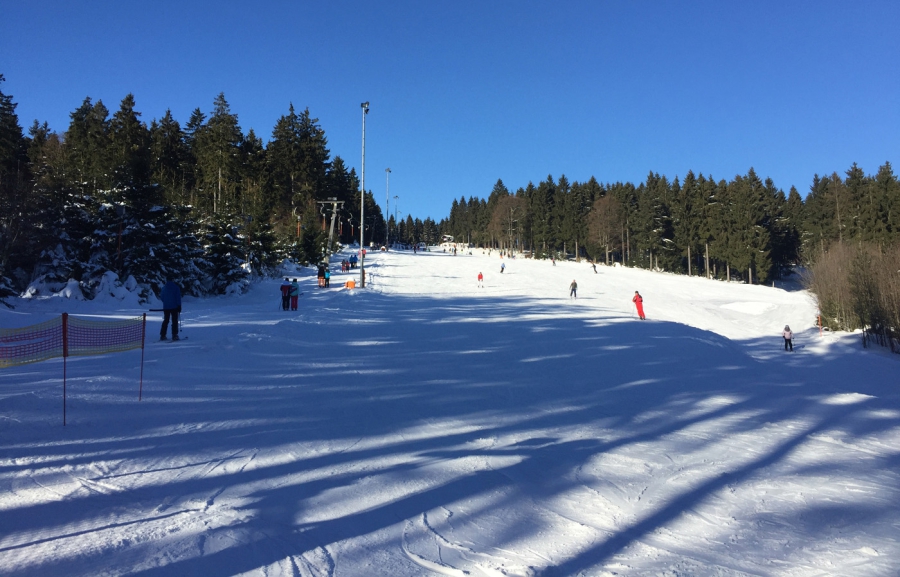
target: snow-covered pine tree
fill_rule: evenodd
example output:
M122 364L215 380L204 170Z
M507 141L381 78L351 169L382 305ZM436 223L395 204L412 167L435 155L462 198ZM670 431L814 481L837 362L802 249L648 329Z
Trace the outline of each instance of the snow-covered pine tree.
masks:
M51 132L47 124L40 125L35 121L29 132L31 138L28 149L29 167L33 180L27 239L20 250L28 255L30 262L27 290L33 295L46 291L55 292L65 287L69 279L84 281L91 248L91 235L94 229L94 215L98 209L94 198L84 193L80 187L75 186L67 175L68 155L65 144L57 134Z
M301 235L294 258L299 262L305 265L320 262L324 256L326 238L325 234L321 229L319 222L314 211L308 210L304 216Z
M239 234L238 219L232 215L212 215L203 221L203 246L205 253L203 284L208 292L214 294L231 294L244 292L249 283L249 272L245 264L244 251Z
M17 105L13 102L12 97L0 91L0 301L14 294L13 283L9 273L11 268L16 265L11 258L17 251L17 241L24 226L22 215L27 206L25 193L28 173L28 166L26 152L26 142L15 110ZM4 81L4 77L0 73L0 86Z

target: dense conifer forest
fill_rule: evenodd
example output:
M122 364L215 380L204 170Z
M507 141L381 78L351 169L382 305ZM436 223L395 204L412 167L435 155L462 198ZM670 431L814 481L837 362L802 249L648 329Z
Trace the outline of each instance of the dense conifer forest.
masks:
M804 269L806 283L818 297L824 323L834 329L867 328L866 337L894 347L900 316L900 185L889 161L869 175L856 165L827 176L814 175L805 200L793 186L786 195L771 179L760 177L752 168L727 180L689 170L681 177L649 173L644 182L571 182L563 175L510 191L500 179L485 198L460 196L440 222L408 216L399 222L381 212L371 191L365 192L365 223L360 223L360 184L355 170L329 151L325 131L307 109L299 112L290 103L266 141L252 130L244 133L223 94L216 96L208 113L197 107L183 125L169 113L145 123L130 93L112 113L102 102L87 98L72 112L67 130L58 133L35 119L26 132L19 122L13 97L4 93L0 74L0 296L57 292L74 281L87 299L112 282L134 286L146 296L171 278L193 296L241 291L254 277L270 275L286 257L305 264L323 259L333 198L342 203L336 216L336 240L347 245L358 239L360 224L366 227L366 241L436 244L446 235L475 247L505 249L535 258L586 260L765 285Z
M728 181L688 170L682 180L650 172L643 183L600 183L593 177L584 184L550 176L535 186L532 182L512 193L499 179L486 200L473 197L453 201L449 218L439 223L439 230L459 240L481 246L523 250L535 258L580 259L732 281L766 284L800 273L803 281L817 296L826 328L850 330L866 327L864 337L895 348L900 315L900 186L888 161L873 175L867 175L854 163L842 176L835 172L826 177L814 176L805 201L793 186L786 195L769 179L762 180L753 169Z

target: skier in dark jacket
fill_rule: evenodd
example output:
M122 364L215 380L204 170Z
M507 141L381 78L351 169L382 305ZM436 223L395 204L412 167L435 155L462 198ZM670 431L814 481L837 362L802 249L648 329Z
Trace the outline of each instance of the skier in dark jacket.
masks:
M282 297L282 310L288 311L289 307L290 301L291 284L288 278L286 276L280 288Z
M160 334L160 340L164 341L167 340L166 334L170 320L172 324L172 340L175 341L179 340L178 331L179 329L178 324L182 301L180 287L173 281L169 280L163 288L160 295L163 306L164 317Z

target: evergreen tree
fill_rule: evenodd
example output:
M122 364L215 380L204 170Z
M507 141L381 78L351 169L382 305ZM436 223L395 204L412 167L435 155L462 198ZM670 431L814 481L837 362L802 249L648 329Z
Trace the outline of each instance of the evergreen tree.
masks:
M802 240L804 215L804 208L803 201L796 188L792 186L789 192L783 213L785 236L785 245L787 249L784 254L784 257L788 263L794 264L798 264L800 260L800 252L802 244Z
M192 177L192 162L185 135L179 124L172 116L171 111L167 110L160 122L153 121L150 128L151 138L151 166L153 181L160 184L167 202L174 205L180 205L189 204L188 191L193 188Z
M14 293L13 282L9 275L10 257L14 251L23 225L22 218L26 203L27 160L26 143L15 110L17 105L13 101L11 96L4 94L0 89L0 302ZM0 73L0 88L5 78Z
M306 206L312 196L304 193L300 171L304 161L304 153L302 129L300 120L291 103L288 115L279 118L272 132L272 137L267 146L266 154L270 187L274 196L278 213L285 215L291 215L294 208L300 206Z
M771 237L770 212L765 187L752 168L745 177L737 176L731 185L733 202L731 223L733 227L731 237L731 264L741 271L746 272L748 282L765 282L771 274Z
M238 122L237 115L232 113L223 93L220 93L214 101L213 111L205 125L196 130L191 139L193 152L196 160L198 195L197 201L202 214L228 213L238 209L238 200L240 176L240 145L243 138ZM188 124L193 128L195 118ZM217 231L225 228L214 227Z
M148 183L150 179L151 148L150 147L151 137L146 125L139 120L140 113L135 110L135 101L132 94L128 94L122 101L119 109L113 116L109 124L109 157L112 169L111 179L113 186Z
M67 171L68 159L64 144L56 133L52 133L46 123L40 125L35 121L29 132L30 138L28 153L30 170L34 178L30 220L33 224L28 228L28 240L22 251L26 256L23 262L29 262L30 278L33 292L43 287L52 291L61 290L70 278L82 282L87 280L86 269L90 258L95 216L99 209L93 197L85 194L71 180Z
M325 255L325 245L326 239L325 234L321 227L321 224L316 217L316 213L309 209L305 214L302 226L301 236L299 240L297 258L302 263L306 265L310 264L315 265L322 261Z
M883 223L882 234L884 238L883 243L897 243L900 238L900 183L893 171L889 161L880 167L874 178L874 195L881 208L881 219Z
M70 115L71 121L64 138L69 161L69 168L77 184L85 194L93 194L111 188L113 168L110 155L108 110L100 100L94 105L89 97L84 100L81 106Z
M639 259L639 263L648 268L671 268L674 260L672 246L666 241L671 241L672 236L671 227L671 220L667 203L667 199L670 193L670 185L665 177L651 172L647 178L646 184L642 183L636 190L637 202L637 208L632 223ZM659 263L662 256L663 262Z
M554 234L554 223L553 219L554 213L555 184L552 175L548 175L547 179L539 184L530 196L530 209L532 226L533 248L538 254L534 255L542 258L548 258L556 249L557 238Z
M244 291L249 283L249 272L244 265L244 250L239 234L239 226L233 223L237 220L234 215L224 214L208 216L202 224L205 231L203 242L204 246L205 259L203 263L204 285L206 293L219 294L238 294Z
M621 232L623 228L623 222L621 205L613 196L608 194L595 199L591 212L589 228L590 232L590 239L589 246L599 247L596 253L602 254L606 265L611 264L611 257L615 251L616 245L621 244Z
M676 248L684 259L683 264L674 269L689 274L696 274L698 270L696 263L701 253L700 246L704 201L700 184L693 171L689 170L685 177L684 181L677 189L673 190L671 211L672 217L673 240Z

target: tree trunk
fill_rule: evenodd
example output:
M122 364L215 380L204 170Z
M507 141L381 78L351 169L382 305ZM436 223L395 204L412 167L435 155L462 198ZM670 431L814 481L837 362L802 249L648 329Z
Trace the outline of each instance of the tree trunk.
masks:
M688 265L688 276L691 276L691 247L689 246L687 247L688 251L687 259Z
M709 242L705 243L705 270L707 279L711 278L710 277L709 254L708 247L708 243Z

